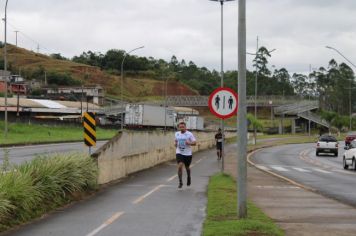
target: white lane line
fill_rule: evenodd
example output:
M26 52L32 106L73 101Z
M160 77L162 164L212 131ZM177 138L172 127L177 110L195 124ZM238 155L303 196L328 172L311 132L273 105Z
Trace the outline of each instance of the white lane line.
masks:
M260 165L256 165L257 168L267 171L271 171L270 170L268 167Z
M153 189L147 193L139 197L134 201L131 203L136 204L137 204L141 202L146 198L152 194L157 191L161 188L165 186L166 185L159 185L157 186Z
M116 213L111 217L107 220L101 225L97 228L85 236L92 236L96 235L102 230L106 227L113 223L115 221L126 212L118 212Z
M169 182L176 178L177 176L177 174L176 174L171 177L167 179L167 182Z
M311 171L301 168L296 167L292 167L293 169L298 171L301 172L310 173Z
M312 169L318 172L327 174L331 174L333 172L326 171L318 168L314 168Z
M272 166L270 167L278 171L285 172L289 170L283 167L277 166Z
M300 189L300 187L296 186L256 186L256 188L265 189Z
M198 160L194 163L196 164L200 163L202 160L202 158Z

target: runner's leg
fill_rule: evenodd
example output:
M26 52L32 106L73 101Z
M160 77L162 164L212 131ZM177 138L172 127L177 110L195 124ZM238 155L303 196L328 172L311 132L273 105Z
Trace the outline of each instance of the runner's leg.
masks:
M183 162L179 162L178 165L178 172L179 184L179 188L181 188L183 184L182 177L183 166L184 164Z
M192 160L192 156L188 157L190 156L186 157L186 160L184 164L185 164L185 168L187 173L187 186L190 186L191 184L191 174L190 165Z

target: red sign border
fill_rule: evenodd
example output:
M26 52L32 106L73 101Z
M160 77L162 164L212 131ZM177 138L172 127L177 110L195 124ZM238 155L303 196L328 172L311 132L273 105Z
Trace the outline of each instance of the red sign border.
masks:
M233 89L226 87L221 87L214 90L209 97L208 105L211 113L218 117L218 118L225 119L229 118L235 115L237 115L238 109L238 95ZM231 93L232 93L236 100L236 106L234 110L230 113L226 115L221 115L214 110L212 102L214 95L221 91L227 91Z

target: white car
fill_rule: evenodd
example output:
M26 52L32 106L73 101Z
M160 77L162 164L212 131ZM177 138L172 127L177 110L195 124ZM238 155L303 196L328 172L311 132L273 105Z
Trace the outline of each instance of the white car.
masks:
M326 154L333 153L336 158L338 155L338 142L336 138L330 135L321 135L317 143L316 150L316 156L319 156L320 153L322 153Z
M352 140L349 146L345 146L345 150L346 150L343 156L343 168L345 169L349 169L349 166L351 166L351 169L356 170L356 140Z

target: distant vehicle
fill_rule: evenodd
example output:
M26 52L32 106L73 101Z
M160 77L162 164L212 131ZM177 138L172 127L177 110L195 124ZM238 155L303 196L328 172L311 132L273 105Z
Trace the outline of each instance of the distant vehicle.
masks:
M348 145L350 146L345 146L345 149L346 151L343 156L343 168L346 169L348 169L350 165L351 167L351 169L356 170L356 140L354 140Z
M333 153L336 158L338 155L338 142L336 138L330 135L321 135L319 139L316 146L316 156L319 156L320 153L324 153L324 154L328 153Z
M356 139L356 132L351 132L349 133L348 133L345 139L345 146L349 146L351 142L355 139Z

